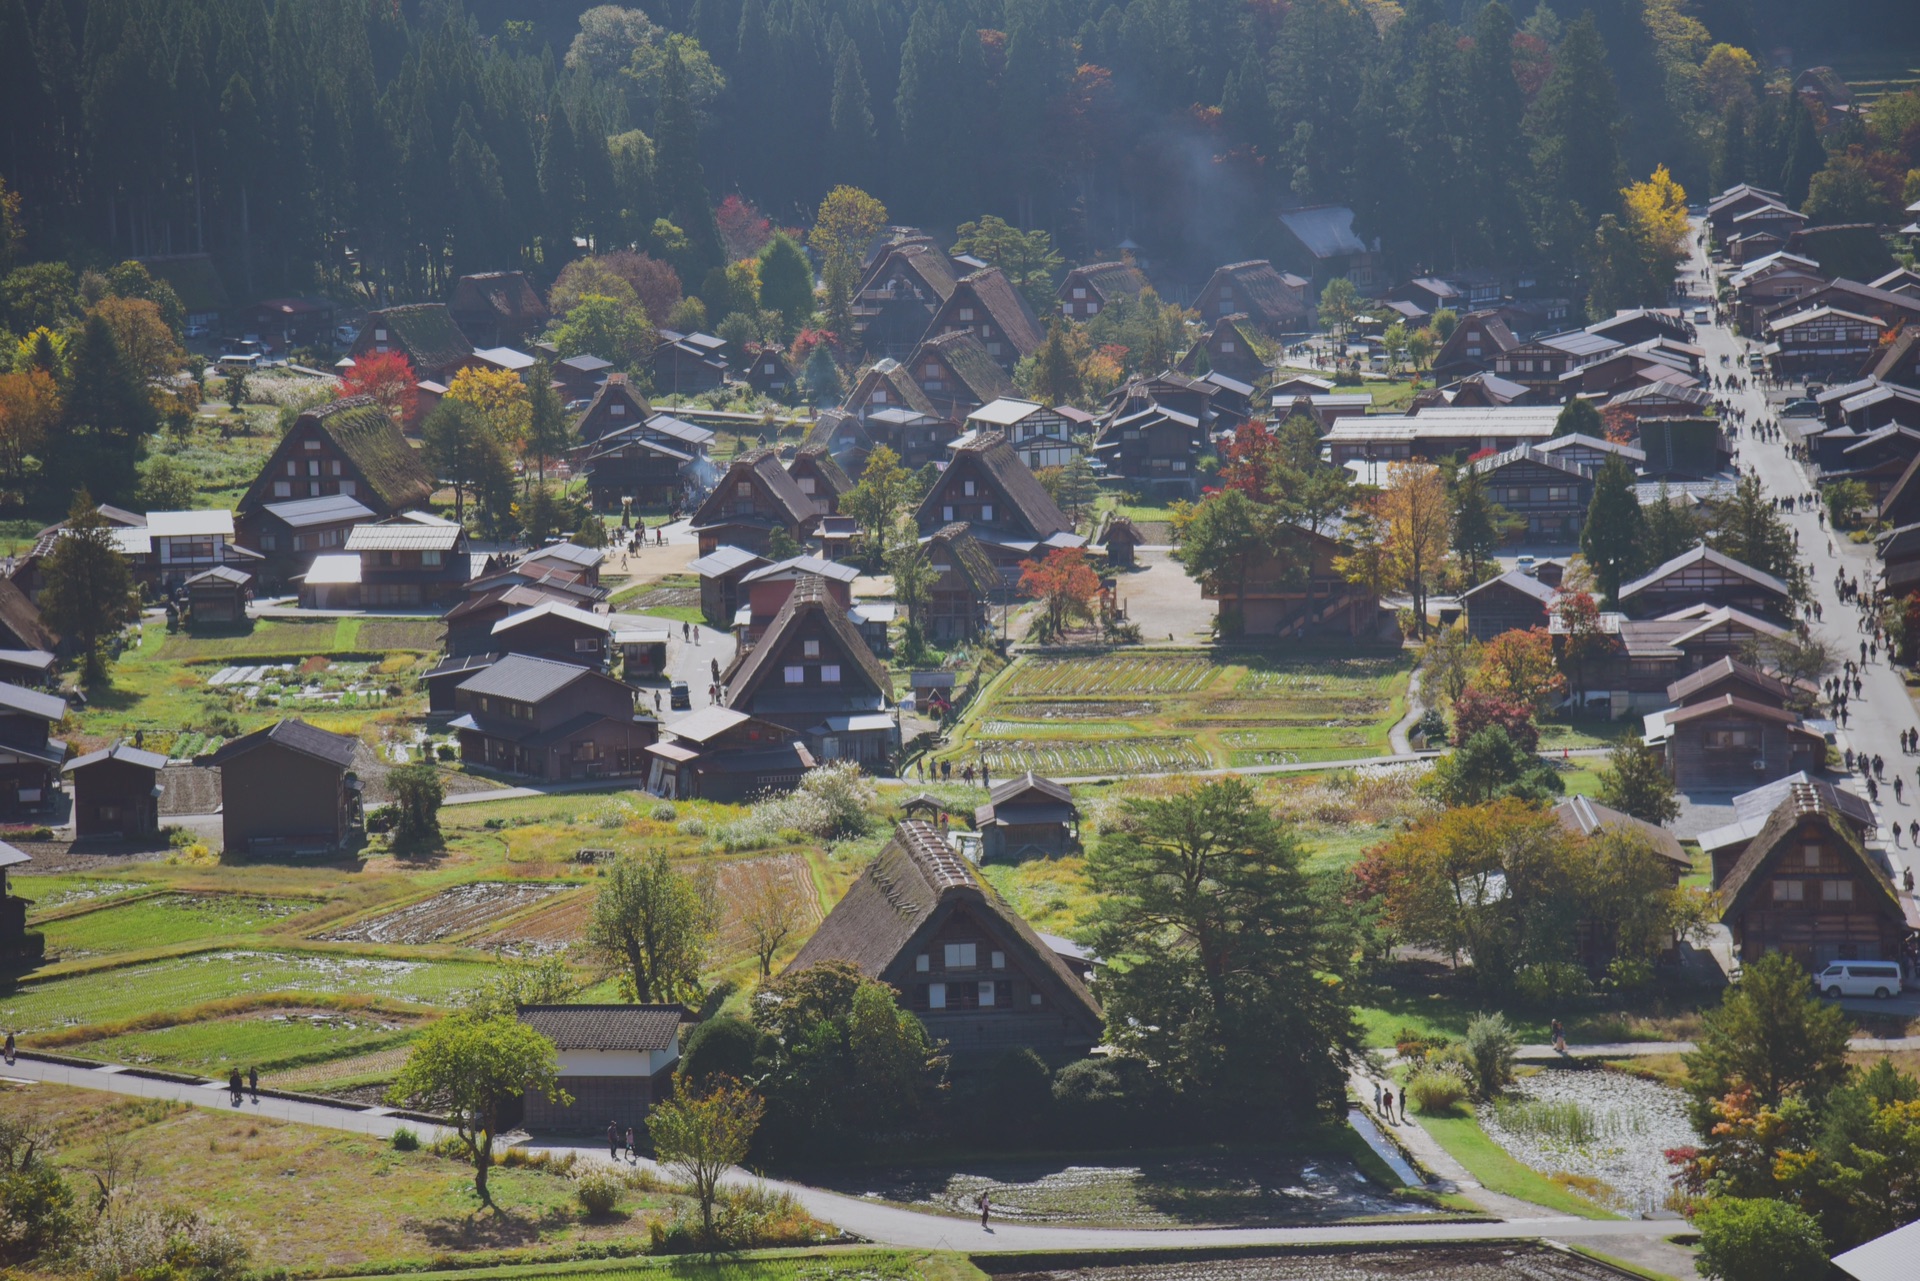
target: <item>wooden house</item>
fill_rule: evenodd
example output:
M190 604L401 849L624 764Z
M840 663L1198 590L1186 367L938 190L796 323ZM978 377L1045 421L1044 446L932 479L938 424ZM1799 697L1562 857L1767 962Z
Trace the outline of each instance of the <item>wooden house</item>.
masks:
M1376 237L1370 244L1355 230L1353 209L1345 205L1323 204L1281 211L1278 215L1278 228L1284 249L1281 258L1311 277L1310 287L1315 298L1328 282L1337 277L1349 278L1361 295L1372 297L1381 292L1387 282L1386 265Z
M251 574L231 566L222 565L205 570L186 579L182 585L187 601L189 625L196 630L211 627L231 627L247 624L247 606L253 597Z
M1004 596L1008 588L990 556L973 536L967 522L955 522L937 529L924 540L927 557L935 576L931 584L923 617L916 617L927 639L939 645L965 641L992 631L992 603Z
M1920 320L1920 298L1908 293L1896 293L1842 277L1829 280L1819 286L1759 311L1751 328L1761 332L1769 331L1774 321L1803 312L1825 309L1878 321L1883 330ZM1857 368L1861 362L1857 359L1849 369Z
M840 500L853 488L855 481L838 465L825 445L802 445L786 469L802 494L814 502L824 516L838 515Z
M148 513L144 526L115 532L122 551L133 550L136 554L130 557L136 579L163 595L171 595L189 578L208 569L229 565L250 572L261 559L259 554L236 543L233 514L226 510L200 510L192 511L157 511Z
M993 361L1009 376L1018 362L1039 349L1045 337L1025 300L999 267L987 267L960 278L929 324L927 337L964 330L979 341Z
M616 371L611 361L599 356L585 353L553 361L552 368L555 385L569 405L583 405L590 401L606 378Z
M820 576L804 575L795 580L789 596L759 642L722 673L726 707L806 734L810 752L818 761L853 760L869 771L886 770L899 746L898 727L891 712L893 680Z
M650 358L651 383L659 393L676 397L704 393L718 388L728 380L731 371L724 340L710 334L685 333L662 328L657 331L658 342Z
M844 962L895 990L962 1070L987 1067L1012 1050L1029 1049L1055 1065L1082 1057L1104 1038L1101 1010L1083 982L972 866L949 847L930 823L913 819L899 824L891 841L860 876L787 967L790 974L827 962Z
M1562 393L1564 376L1620 349L1625 344L1582 330L1572 330L1563 333L1538 337L1522 342L1492 358L1492 371L1502 377L1526 386L1550 400L1558 400Z
M1512 537L1532 542L1576 543L1592 496L1593 478L1581 468L1525 444L1471 463L1472 471L1483 479L1489 500L1503 507L1524 526L1517 526Z
M1666 694L1674 706L1648 716L1646 743L1664 752L1668 772L1681 792L1752 786L1825 765L1825 738L1820 732L1805 725L1799 713L1786 705L1789 689L1784 683L1729 658L1722 658L1671 684Z
M218 768L221 773L223 846L230 853L337 851L355 846L364 828L361 782L354 772L357 739L319 729L297 719L284 719L270 726L230 740L195 763Z
M600 570L606 559L606 553L603 549L583 546L565 539L546 543L527 552L518 562L520 566L537 568L556 567L577 576L578 580L597 587L600 581Z
M782 530L796 545L807 538L823 509L802 492L771 449L762 448L737 456L689 521L698 541L702 557L725 545L760 553L770 552L773 531Z
M0 577L0 652L19 653L41 652L51 654L59 649L60 639L46 625L37 606L20 587L10 579Z
M1797 377L1850 373L1879 350L1888 325L1876 316L1821 305L1770 319L1766 331L1768 357L1772 369L1778 374Z
M515 270L464 275L456 281L448 305L449 316L473 347L486 348L518 345L546 325L551 315L527 272Z
M811 576L820 580L828 597L844 611L855 611L851 587L860 574L855 567L809 555L802 555L752 569L741 577L740 584L743 600L729 624L741 652L754 646L770 627L800 581Z
M966 419L969 432L996 431L1004 434L1018 457L1032 470L1065 466L1084 452L1080 439L1093 431L1093 416L1071 406L1044 406L1034 401L1011 397L1002 397L976 409Z
M966 330L955 330L931 336L914 349L905 365L939 418L963 420L987 403L1012 395L1016 389L1009 374L975 334Z
M1637 470L1646 460L1645 452L1635 447L1578 433L1568 433L1531 446L1536 452L1591 475L1597 473L1610 456L1619 456L1633 469Z
M1743 214L1767 207L1787 208L1784 197L1778 192L1743 183L1728 188L1709 202L1707 209L1707 221L1716 239L1723 240L1731 233L1734 219Z
M470 579L471 561L464 528L450 521L423 522L402 518L354 527L344 545L344 554L359 560L358 603L362 609L439 607L461 598ZM301 582L302 607L322 608L310 581ZM307 604L310 595L317 603Z
M1908 323L1863 362L1860 373L1863 377L1910 387L1920 387L1920 323ZM1904 292L1920 293L1920 286L1915 286L1913 290Z
M1122 514L1112 514L1106 522L1097 543L1103 548L1109 566L1121 568L1131 568L1135 566L1137 549L1146 543L1146 537L1130 518Z
M646 772L645 748L656 739L657 721L649 714L635 712L635 690L626 684L589 667L522 654L508 654L456 686L456 716L449 726L458 734L462 761L503 772L553 781L627 776Z
M1866 487L1872 504L1877 508L1907 473L1916 457L1920 457L1920 431L1895 423L1876 429L1840 446L1840 466L1834 467L1822 466L1820 476L1822 483L1829 484L1844 480L1856 480Z
M26 910L29 901L11 894L8 883L9 868L18 868L32 861L31 856L4 841L0 841L0 956L19 956L28 950L28 933L26 925Z
M607 436L622 432L644 422L652 416L654 410L625 373L614 371L608 373L595 389L589 402L576 421L574 434L582 444L592 444Z
M465 585L470 596L514 585L532 586L570 598L571 602L584 608L590 608L606 600L610 594L608 589L597 585L579 568L550 561L524 559L504 566L491 567Z
M494 624L516 612L551 602L579 605L578 598L532 585L515 583L481 592L469 592L447 609L440 618L446 629L445 644L449 656L458 657L492 652L492 632Z
M701 799L740 803L769 793L791 791L816 763L801 731L718 705L688 713L662 726L660 741L648 746L649 768L646 789L669 799Z
M1416 394L1410 406L1414 412L1431 407L1498 407L1512 405L1532 405L1541 403L1540 394L1525 386L1484 371L1465 376Z
M470 363L473 346L456 323L448 306L441 304L413 304L370 311L348 357L357 360L376 353L399 352L406 357L416 378L449 386L456 372Z
M1519 341L1506 322L1495 310L1467 313L1461 317L1453 333L1442 345L1435 356L1431 370L1436 380L1455 378L1478 372L1491 372L1498 358L1519 345Z
M1288 545L1286 556L1263 554L1247 566L1243 577L1232 580L1215 577L1202 579L1201 596L1217 603L1227 635L1235 630L1230 621L1237 618L1237 630L1245 636L1327 637L1367 643L1383 638L1379 598L1362 585L1350 583L1335 563L1351 550L1331 533L1331 528L1316 531L1291 525L1280 534ZM1296 571L1304 563L1308 567L1304 576Z
M468 652L447 655L419 677L420 681L428 696L428 711L431 716L451 716L457 709L457 689L460 684L499 661L502 655L489 652Z
M968 523L971 534L1006 579L1017 579L1021 562L1046 555L1055 548L1083 547L1085 542L1000 432L983 432L953 450L951 461L929 490L916 513L917 524L924 535L958 522Z
M1315 305L1309 280L1301 276L1277 270L1269 260L1250 260L1217 267L1192 305L1204 323L1212 324L1230 316L1242 316L1251 325L1272 338L1310 328Z
M1636 426L1650 419L1702 419L1713 411L1713 396L1702 385L1678 379L1657 379L1629 387L1612 395L1606 402L1605 409L1611 415L1631 420Z
M854 421L823 414L806 443L829 443L829 450L851 475L858 477L871 450L883 445L895 451L904 467L915 471L942 458L946 446L959 434L958 420L940 413L905 365L891 358L883 358L863 372L841 406Z
M1882 581L1887 591L1896 596L1905 596L1920 588L1920 522L1909 522L1882 533L1876 541L1876 549L1882 563Z
M1639 839L1664 860L1675 885L1692 872L1692 863L1677 837L1667 828L1644 821L1583 796L1574 796L1557 803L1553 808L1555 817L1563 829L1575 835L1592 838L1615 832L1624 832Z
M1061 315L1071 320L1087 321L1120 299L1134 300L1150 286L1145 274L1133 263L1109 261L1081 266L1070 270L1055 293Z
M330 343L337 313L332 301L323 297L295 296L267 299L244 309L240 315L250 337L257 335L273 351L284 354L296 347L325 346Z
M1465 459L1489 451L1502 453L1523 445L1541 445L1552 438L1559 410L1553 406L1453 407L1435 405L1409 414L1374 414L1339 418L1323 434L1330 461L1342 465L1351 460L1380 461L1428 461L1454 457Z
M536 1091L526 1093L520 1124L533 1133L604 1133L609 1125L643 1130L652 1104L672 1095L674 1069L679 1059L681 1025L695 1017L680 1005L591 1004L517 1005L516 1019L553 1044L556 1052L561 1102Z
M306 570L317 553L340 550L353 527L380 519L380 515L355 496L337 493L314 498L304 498L266 503L252 510L241 525L253 548L261 553L258 571L260 582L277 587Z
M690 563L688 569L700 577L701 613L708 625L725 631L731 629L734 617L744 599L740 582L747 573L770 563L768 557L737 547L728 545L718 547Z
M1243 312L1220 317L1207 332L1190 347L1176 367L1180 372L1191 375L1207 371L1216 371L1248 383L1257 382L1267 371L1266 364L1247 332L1252 326L1251 318Z
M1911 931L1919 925L1910 897L1903 896L1865 850L1852 826L1815 789L1800 784L1778 805L1716 892L1721 921L1732 933L1736 957L1750 962L1771 951L1784 952L1816 972L1834 960L1900 960Z
M298 500L344 498L359 502L374 519L384 519L426 504L436 484L420 457L380 405L369 397L348 397L302 412L280 441L236 508L236 528L243 542L261 554L274 572L290 580L298 562L320 548L286 545L295 531L282 515L265 509ZM339 525L330 516L319 521L322 530ZM313 531L309 525L298 530L303 536Z
M68 751L66 743L52 735L67 713L66 699L42 691L0 682L0 817L17 818L40 812L47 807Z
M1511 630L1525 630L1548 627L1556 589L1524 570L1517 569L1480 583L1460 596L1470 636L1483 643Z
M1079 813L1066 787L1028 771L1024 775L1004 781L990 788L988 803L974 809L974 827L981 835L981 862L1018 862L1033 858L1062 857L1080 849Z
M953 261L930 242L917 240L890 246L872 261L853 299L855 326L861 349L869 357L903 359L927 336L934 315L953 293L957 283Z
M527 608L515 610L491 623L485 652L528 655L604 671L611 657L614 624L607 614L588 611L560 601L547 600Z
M716 433L663 412L654 412L643 420L605 432L590 443L576 447L571 456L572 469L585 478L593 508L607 512L622 511L624 498L641 507L665 507L676 513L702 493L716 470L707 453Z
M1848 825L1863 844L1875 831L1879 823L1872 804L1864 797L1805 773L1796 773L1735 795L1732 799L1734 821L1699 833L1697 840L1702 852L1708 856L1711 868L1710 883L1714 887L1722 886L1777 808L1801 787L1811 790L1827 808Z
M1703 544L1664 563L1619 589L1618 600L1622 611L1634 618L1660 617L1692 605L1731 606L1745 612L1770 618L1790 618L1794 609L1788 586L1776 577L1752 568Z
M96 837L149 838L159 834L161 775L168 758L123 742L73 759L65 764L62 772L69 775L75 836L81 839Z
M748 350L742 377L756 393L778 400L787 401L793 397L799 386L798 378L785 350L774 344L765 344Z

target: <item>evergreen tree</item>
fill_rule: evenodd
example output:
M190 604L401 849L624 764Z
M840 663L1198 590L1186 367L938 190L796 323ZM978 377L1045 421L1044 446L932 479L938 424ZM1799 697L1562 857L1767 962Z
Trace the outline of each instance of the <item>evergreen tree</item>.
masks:
M698 151L698 123L690 97L686 67L678 46L670 43L664 64L662 88L656 120L656 185L664 215L685 234L689 247L689 263L702 275L724 261L718 227L708 195ZM683 271L683 278L693 278Z
M778 313L788 337L803 327L814 310L814 287L812 267L801 249L785 233L777 233L762 250L759 256L760 303L762 307Z
M1459 476L1454 488L1453 551L1466 563L1469 578L1475 583L1480 582L1482 567L1492 561L1504 536L1517 522L1504 508L1492 500L1480 472L1470 466Z
M1536 234L1556 263L1571 264L1594 221L1617 206L1624 177L1616 136L1617 102L1613 81L1606 64L1606 49L1590 11L1571 24L1555 53L1554 64L1527 117L1527 130L1533 141Z
M1715 192L1749 181L1753 108L1745 98L1734 98L1728 102L1720 124L1712 161L1710 185Z
M1568 401L1556 418L1553 436L1558 437L1575 434L1583 435L1596 439L1605 439L1604 422L1598 410L1590 400L1578 396Z
M1299 0L1287 8L1278 39L1272 48L1268 82L1272 89L1283 177L1296 200L1309 201L1339 198L1352 168L1355 149L1354 120L1360 82L1353 69L1367 62L1376 42L1369 21L1360 7L1345 0Z
M543 256L548 272L555 274L575 256L574 235L579 228L584 203L578 151L572 125L558 92L549 99L541 147L540 184L547 221L543 231Z
M1049 324L1046 342L1034 358L1032 389L1042 404L1050 407L1062 404L1070 404L1082 393L1078 370L1067 347L1063 325L1056 320Z
M529 411L526 448L536 461L539 481L544 488L545 468L548 460L565 452L572 442L571 423L559 394L553 386L551 366L544 360L536 365L528 385Z
M1784 124L1785 149L1778 180L1780 192L1791 208L1798 208L1805 202L1813 175L1825 165L1827 157L1810 111L1799 93L1789 93Z
M1662 564L1700 544L1702 532L1700 521L1690 508L1670 500L1666 484L1663 480L1657 499L1644 508L1646 563L1651 566Z
M1514 125L1525 117L1525 99L1514 76L1512 43L1517 30L1511 12L1497 0L1484 6L1473 20L1473 47L1467 56L1465 165L1471 190L1469 207L1477 220L1479 253L1504 261L1531 248L1524 199L1528 163L1523 132Z
M497 159L486 143L477 141L473 131L463 126L457 131L449 167L454 212L453 233L454 272L462 275L496 268L511 260L516 251L507 228L509 209ZM463 110L464 124L472 124L469 113Z
M849 40L842 45L835 70L831 104L832 182L867 186L867 157L871 155L874 141L874 125L869 95L857 47Z
M1621 456L1611 453L1595 477L1595 487L1581 535L1581 547L1608 607L1617 607L1619 587L1643 564L1644 521L1635 491L1633 474Z
M105 678L106 668L105 642L138 614L138 597L127 561L114 542L110 526L85 488L78 489L68 513L67 532L57 540L44 566L45 583L37 602L47 624L82 656L84 682L93 686Z

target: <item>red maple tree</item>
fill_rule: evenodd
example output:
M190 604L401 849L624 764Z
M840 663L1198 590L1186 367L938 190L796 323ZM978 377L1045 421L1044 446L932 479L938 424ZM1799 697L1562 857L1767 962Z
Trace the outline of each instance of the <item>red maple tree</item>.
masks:
M1100 579L1080 548L1055 549L1042 561L1022 561L1021 592L1044 602L1047 635L1056 635L1062 630L1069 615L1089 615L1091 603L1100 593Z
M404 353L390 351L357 357L352 366L342 374L340 397L366 395L379 402L396 421L402 423L410 421L417 406L417 377Z

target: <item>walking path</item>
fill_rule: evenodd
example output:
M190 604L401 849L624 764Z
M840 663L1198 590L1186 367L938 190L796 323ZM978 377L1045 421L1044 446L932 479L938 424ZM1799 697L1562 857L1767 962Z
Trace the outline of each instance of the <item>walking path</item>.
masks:
M1391 1244L1422 1241L1541 1240L1579 1242L1609 1254L1637 1257L1680 1228L1676 1223L1627 1219L1589 1220L1569 1218L1480 1189L1418 1126L1396 1126L1393 1132L1424 1162L1493 1211L1510 1215L1495 1222L1422 1222L1313 1227L1209 1229L1142 1229L1047 1227L1002 1222L983 1232L976 1221L924 1213L784 1181L764 1180L768 1188L789 1193L812 1214L862 1238L896 1247L996 1252L1330 1244ZM22 1057L13 1067L0 1067L0 1080L50 1083L140 1097L169 1099L213 1110L383 1136L406 1124L430 1142L436 1129L378 1113L268 1097L232 1108L223 1082L197 1086L133 1076L116 1067L85 1069ZM530 1143L543 1150L576 1152L582 1159L607 1160L605 1148L562 1143ZM730 1182L760 1182L747 1171L735 1171Z

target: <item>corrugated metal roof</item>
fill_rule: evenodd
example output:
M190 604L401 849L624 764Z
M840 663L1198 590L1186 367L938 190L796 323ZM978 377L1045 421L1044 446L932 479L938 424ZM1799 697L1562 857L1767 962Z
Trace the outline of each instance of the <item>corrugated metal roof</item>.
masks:
M590 668L522 654L510 654L484 671L460 684L459 689L476 694L527 702L539 702L583 676L590 674Z
M66 699L0 681L0 706L52 721L58 721L64 717L68 707Z
M373 518L375 513L351 495L336 494L314 498L267 504L264 509L291 527L301 528L322 524Z
M396 524L377 524L356 526L350 531L344 549L350 553L373 551L452 551L458 544L462 531L455 525L428 525L407 522Z
M147 530L154 537L185 537L232 536L234 532L232 511L228 510L150 511L147 516Z

